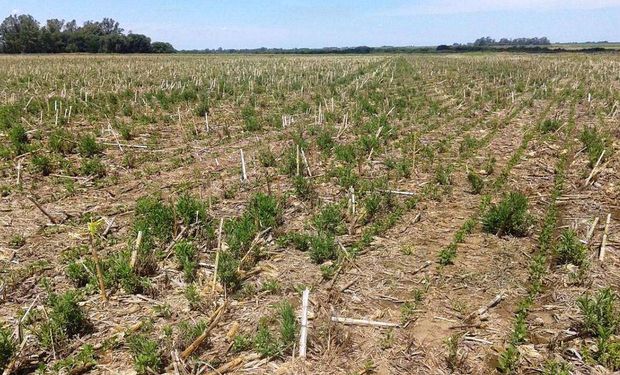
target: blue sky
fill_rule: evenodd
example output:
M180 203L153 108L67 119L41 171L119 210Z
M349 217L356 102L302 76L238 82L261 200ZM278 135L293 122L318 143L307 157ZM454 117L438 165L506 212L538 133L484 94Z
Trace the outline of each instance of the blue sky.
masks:
M124 30L147 34L155 40L170 41L177 49L279 47L288 48L296 47L410 45L432 45L472 41L481 36L490 36L495 38L545 36L556 42L603 40L620 41L620 0L414 0L410 1L398 0L375 1L371 0L320 0L316 1L290 0L179 0L175 1L153 0L108 0L104 1L64 0L0 0L0 15L28 13L40 21L52 18L76 19L80 23L87 19L98 20L104 17L111 17L120 22Z

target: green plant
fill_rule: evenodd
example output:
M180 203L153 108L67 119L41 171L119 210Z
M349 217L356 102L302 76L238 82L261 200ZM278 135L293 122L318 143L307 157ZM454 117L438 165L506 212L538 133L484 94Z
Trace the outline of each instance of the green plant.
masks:
M100 178L106 176L106 168L99 158L94 158L90 159L83 159L80 168L80 174L87 176L91 176Z
M603 152L606 148L606 144L605 140L595 127L585 127L580 135L580 139L586 149L588 156L590 168L594 166ZM605 158L603 156L602 162Z
M73 152L75 147L75 142L72 133L62 128L59 128L52 131L48 139L48 145L51 150L58 153L63 154L69 154Z
M103 149L97 142L95 136L91 134L87 134L82 136L79 140L78 145L79 154L83 157L89 158L101 153Z
M483 173L487 175L489 175L493 174L496 162L496 158L494 156L490 155L485 160L482 166Z
M37 326L34 331L43 346L47 348L55 347L57 351L72 338L78 334L85 332L90 328L90 322L82 309L78 304L78 297L75 292L69 291L62 294L49 293L47 304L48 310L46 319Z
M312 221L317 230L320 231L332 234L343 234L346 229L344 225L344 218L339 204L328 204L323 207L320 212L313 217Z
M443 186L447 186L451 185L452 181L451 175L452 171L451 167L447 166L439 165L436 170L435 173L435 182L439 185Z
M330 152L333 149L335 144L333 136L333 130L327 127L323 127L319 132L316 138L317 145L320 151L324 153Z
M492 204L489 209L484 215L482 220L483 224L483 228L485 232L498 235L510 235L519 237L527 235L532 219L528 211L528 199L524 194L517 192L511 192L503 198L499 204Z
M261 230L269 228L276 228L281 223L282 217L281 207L275 196L262 193L257 193L251 197L250 201L247 208L247 213L255 222L257 229Z
M324 233L319 233L318 235L314 236L310 239L310 257L315 263L319 264L323 263L328 260L335 260L337 257L337 246L334 238L332 235Z
M263 320L261 320L258 325L258 329L256 334L254 338L254 349L260 354L265 357L273 357L277 355L281 352L280 346L277 340L273 335L269 329L267 323Z
M179 331L176 342L176 346L182 350L188 347L198 337L207 329L208 325L206 321L200 320L192 323L187 321L183 321L178 325ZM202 346L204 346L205 342Z
M258 154L258 158L259 162L262 166L266 168L271 167L275 167L276 165L276 158L273 152L267 147L263 147L259 149Z
M205 98L204 98L200 101L199 102L194 112L197 116L204 117L206 113L207 114L209 113L210 109L209 101L207 97Z
M252 339L251 337L247 335L239 334L234 337L231 349L234 353L239 353L248 350L252 347Z
M566 362L554 360L550 360L545 363L543 371L543 375L572 375L572 366Z
M276 279L272 279L270 280L266 280L263 284L261 290L265 291L271 294L275 294L279 293L280 289L281 289L279 281Z
M320 265L320 271L323 278L323 279L328 280L332 279L337 271L338 265L330 262Z
M613 341L601 338L597 339L597 346L596 359L599 363L615 373L620 370L620 341Z
M613 292L611 288L607 288L600 290L595 296L586 295L579 298L577 302L583 316L584 317L583 326L584 331L597 337L608 338L615 334L620 324L620 315L616 307L617 295Z
M19 234L15 234L10 239L8 244L11 248L16 249L20 248L25 245L26 241L25 237L23 235Z
M93 272L94 268L88 268L88 266L85 262L75 261L70 261L65 270L67 277L74 283L76 287L83 287L87 285L91 280L94 275Z
M141 249L148 249L151 240L157 240L162 243L166 243L172 238L174 222L174 213L172 208L168 205L158 196L146 196L138 199L136 203L135 212L134 233L143 232L143 241Z
M541 132L545 133L549 133L557 131L560 127L561 123L559 120L555 119L546 119L540 124L540 128Z
M38 155L38 154L33 156L32 161L33 166L36 171L44 176L47 176L52 172L53 168L52 163L50 158L45 155Z
M174 249L177 260L184 274L184 278L186 282L193 282L196 277L196 271L198 267L197 251L193 243L188 241L181 241L176 244Z
M191 310L201 310L203 306L203 301L201 296L196 285L192 283L187 285L184 291L185 298L187 299L189 306Z
M139 275L149 274L157 268L152 257L138 255L135 270L131 267L130 263L131 255L129 251L125 250L114 254L104 261L101 268L105 270L106 284L119 286L127 293L133 294L140 293L148 289L149 285L148 279ZM91 263L90 270L94 270L94 264ZM88 282L94 285L95 279Z
M237 259L228 251L222 251L220 254L217 272L218 279L223 285L232 290L236 290L240 286L241 282L241 277L238 271L239 263Z
M5 325L0 325L0 371L3 371L9 363L16 351L16 344L12 337L12 332L8 329L3 326Z
M257 117L256 111L254 107L249 105L242 109L242 116L244 120L244 129L247 131L256 131L261 130L262 127Z
M372 221L376 216L383 212L387 212L394 207L394 202L392 194L382 194L378 192L374 191L369 194L362 200L362 204L364 208L365 214L365 220L367 223Z
M278 240L283 246L291 245L298 250L304 252L310 250L310 242L311 236L307 235L307 234L295 232L291 232L279 237Z
M457 244L453 242L451 242L451 243L442 249L439 254L438 262L442 265L444 266L452 264L456 256Z
M473 194L480 194L484 188L484 181L480 175L473 171L469 173L467 177L472 189Z
M91 345L85 345L78 353L69 357L63 359L56 362L52 368L55 371L61 373L67 373L71 374L76 373L92 368L96 364L94 347Z
M160 373L163 367L162 357L159 348L159 343L142 334L137 334L128 336L127 343L134 359L134 368L138 374L143 374Z
M411 171L413 166L413 162L411 160L407 159L402 159L404 160L399 161L396 166L396 170L400 178L404 178L407 179L411 177Z
M301 176L293 176L293 183L294 189L296 196L300 199L311 201L316 199L317 194L315 190L313 185L309 179L305 177L300 175Z
M330 175L338 178L338 183L342 188L347 189L351 187L357 189L358 187L359 177L353 169L349 167L339 167L331 171Z
M448 337L445 342L446 348L447 350L446 361L449 369L454 372L461 367L464 360L464 356L459 353L459 345L461 342L463 335L458 333Z
M340 161L347 164L354 164L357 159L357 152L356 148L354 144L346 144L342 145L336 145L334 149L334 153L336 160Z
M464 139L462 141L460 145L459 152L464 155L471 155L472 151L478 148L479 143L479 140L471 136L467 135L466 135Z
M29 139L25 129L21 124L17 124L12 126L8 133L9 139L13 148L15 154L20 155L26 153L28 150Z
M122 139L126 141L130 141L133 137L133 129L130 125L126 124L120 124L116 127L118 127L119 132Z
M206 203L199 200L188 194L182 194L178 199L175 206L175 213L182 223L187 226L199 224L201 229L206 229L206 234L210 236L214 235L214 229L210 227L211 221L207 214L207 208Z
M516 371L520 356L518 349L513 345L509 345L505 351L500 354L498 362L498 370L502 373L507 374L511 374Z
M285 348L290 347L295 343L296 335L297 330L298 332L298 325L294 310L292 306L288 301L284 301L278 306L278 310L280 319L280 331L281 339L282 343Z
M587 249L580 241L575 231L571 229L567 229L562 232L558 243L555 249L555 252L558 262L564 264L570 263L579 266L584 265L587 261Z
M19 117L20 110L17 106L5 105L0 105L0 130L5 130L9 129L18 121Z

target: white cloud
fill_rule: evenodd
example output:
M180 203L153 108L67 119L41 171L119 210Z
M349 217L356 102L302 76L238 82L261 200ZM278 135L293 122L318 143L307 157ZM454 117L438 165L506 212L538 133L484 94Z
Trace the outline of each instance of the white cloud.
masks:
M15 8L11 10L10 15L17 15L22 13L21 9Z
M501 11L544 11L600 9L614 7L620 7L620 0L498 0L473 0L469 1L449 0L423 0L416 4L403 6L392 10L388 12L389 15L402 16L440 14L473 13Z

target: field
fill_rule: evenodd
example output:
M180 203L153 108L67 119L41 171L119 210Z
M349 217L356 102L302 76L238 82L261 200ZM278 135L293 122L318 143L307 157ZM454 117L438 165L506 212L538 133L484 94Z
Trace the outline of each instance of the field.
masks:
M8 373L204 373L325 374L534 373L539 374L602 373L620 370L620 259L618 252L620 241L620 55L559 55L479 54L475 55L293 56L2 56L0 76L0 366ZM303 293L309 289L306 359L299 356Z
M553 43L551 47L569 49L599 48L612 49L616 49L616 50L620 48L620 43L610 42L612 43Z

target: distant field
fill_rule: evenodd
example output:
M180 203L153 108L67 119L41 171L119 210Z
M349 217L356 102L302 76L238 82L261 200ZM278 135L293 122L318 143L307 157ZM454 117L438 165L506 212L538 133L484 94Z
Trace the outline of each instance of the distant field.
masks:
M620 370L618 291L620 287L620 129L620 57L616 54L572 54L542 55L481 53L434 55L299 56L116 55L0 56L0 348L0 366L21 373L139 373L366 374L521 373L562 374ZM307 360L298 359L302 292L310 289Z
M602 48L609 49L620 49L620 42L618 43L575 43L577 44L569 43L555 43L550 46L557 48L572 49Z

